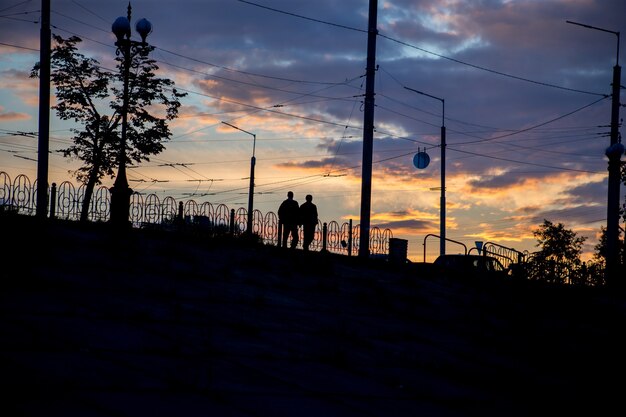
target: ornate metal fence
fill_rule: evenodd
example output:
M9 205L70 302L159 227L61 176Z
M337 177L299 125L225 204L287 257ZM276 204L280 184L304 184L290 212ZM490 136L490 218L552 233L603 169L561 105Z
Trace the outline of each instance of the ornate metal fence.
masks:
M172 197L161 199L155 194L144 195L135 192L131 197L129 219L133 227L137 228L183 224L209 230L225 231L239 236L246 232L248 212L245 208L232 209L224 204L215 205L209 202L198 203L193 199L178 201ZM353 226L351 221L340 223L333 221L326 223L318 222L310 250L320 250L324 248L331 252L349 255L358 253L360 225ZM12 181L7 173L0 171L0 209L26 215L33 215L36 211L36 191L37 183L32 183L26 175L19 175ZM65 181L58 186L54 182L49 191L51 217L76 221L80 220L85 191L84 184L77 188L71 182ZM252 232L260 237L264 243L278 245L279 222L277 214L273 212L264 213L255 209L253 215ZM106 186L95 189L89 206L88 220L94 222L107 222L110 217L110 192ZM391 230L372 227L370 231L370 254L387 254L389 249L389 239L393 237ZM299 246L303 240L302 230L300 230Z
M504 267L507 268L515 264L522 264L527 261L529 254L528 252L521 252L513 248L506 247L493 242L488 242L483 245L483 250L490 255L495 257L500 260Z

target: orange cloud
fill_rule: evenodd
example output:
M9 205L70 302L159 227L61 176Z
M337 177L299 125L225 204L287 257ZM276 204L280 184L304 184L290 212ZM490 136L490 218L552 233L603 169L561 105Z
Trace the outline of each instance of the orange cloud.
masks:
M411 209L391 212L377 212L372 214L371 219L371 224L383 228L390 228L396 235L417 236L422 236L431 233L438 233L439 229L439 216L435 214L423 211ZM453 229L456 225L453 219L450 219L450 225Z
M3 87L9 89L13 90L13 94L20 98L21 101L27 105L33 107L38 107L39 101L38 90L39 92L39 79L29 78L29 74L27 71L7 70L0 73L3 79Z
M602 174L592 175L585 173L579 173L565 172L539 178L535 177L529 177L515 178L511 173L502 175L466 178L458 177L454 179L457 191L469 201L477 205L492 205L508 211L512 211L518 208L533 206L545 208L548 204L553 204L556 199L564 194L571 188L597 181L602 178Z
M4 107L0 105L0 121L6 122L13 121L24 120L28 120L32 118L29 114L25 113L11 112L4 112Z

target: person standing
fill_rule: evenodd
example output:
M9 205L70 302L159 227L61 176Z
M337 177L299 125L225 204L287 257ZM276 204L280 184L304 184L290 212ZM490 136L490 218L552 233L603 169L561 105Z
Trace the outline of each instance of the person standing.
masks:
M311 194L305 196L306 202L300 206L300 220L303 226L303 250L308 251L310 245L314 239L315 229L318 223L318 213L316 205L312 201L313 198Z
M291 236L291 248L295 249L297 245L298 241L299 205L297 201L293 199L294 195L292 191L287 192L287 199L282 202L279 208L278 213L279 220L283 227L282 232L282 247L287 247L287 241L290 234Z

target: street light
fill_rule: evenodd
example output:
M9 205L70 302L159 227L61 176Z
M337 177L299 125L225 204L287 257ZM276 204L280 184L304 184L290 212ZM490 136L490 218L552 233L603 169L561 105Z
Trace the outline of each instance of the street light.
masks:
M445 161L446 139L445 116L445 100L441 98L404 86L404 88L422 95L441 101L442 105L442 115L441 138L441 186L440 209L440 255L445 255L446 231L446 208L445 185Z
M256 161L255 157L256 135L229 123L222 121L222 123L235 129L243 132L253 136L253 148L251 160L250 176L250 180L248 202L247 234L250 235L252 234L253 217L253 209L254 187L254 183L255 165Z
M608 284L615 285L619 274L619 251L618 247L619 231L620 170L621 160L621 155L624 154L624 146L620 143L619 132L619 121L621 70L619 63L620 32L609 30L567 20L566 23L568 23L600 31L614 34L617 38L617 46L616 63L613 69L612 94L611 128L610 137L610 146L606 149L605 154L608 158L608 190L607 213L606 248L606 270L605 275Z
M146 40L147 35L152 32L152 24L145 18L138 21L135 28L143 41L137 42L130 39L131 33L130 25L131 19L131 6L129 2L127 17L118 17L112 25L112 32L117 36L116 47L116 56L122 55L123 61L123 93L122 116L122 130L118 156L118 173L111 191L111 221L114 226L128 226L129 216L130 197L133 191L129 187L126 172L126 148L128 116L129 86L130 67L133 57L142 52L147 45Z

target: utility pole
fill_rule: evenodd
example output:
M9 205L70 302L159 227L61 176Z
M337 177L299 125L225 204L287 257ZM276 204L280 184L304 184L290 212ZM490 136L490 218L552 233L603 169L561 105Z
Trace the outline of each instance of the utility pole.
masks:
M47 218L48 200L48 164L49 142L50 100L50 69L51 41L50 18L50 0L42 0L40 39L40 68L39 101L38 152L37 174L36 217L42 219Z
M621 156L624 152L624 147L619 141L619 118L621 78L621 68L617 63L613 69L612 96L611 128L610 135L610 146L606 149L605 153L609 160L608 165L608 191L607 214L607 229L606 233L607 243L606 268L606 280L609 285L616 285L618 279L624 280L624 277L619 277L619 271L620 257L618 244L619 240L619 210L621 175ZM619 58L619 32L617 32L618 38L618 60ZM626 283L620 281L619 285L623 287Z
M610 144L606 149L605 154L608 159L608 188L607 211L606 250L606 267L605 276L607 284L613 286L618 285L626 287L626 282L618 282L618 279L624 280L619 271L620 260L618 244L619 240L619 209L621 174L621 157L624 152L624 146L620 143L619 132L619 119L621 76L621 67L619 66L620 32L601 28L568 20L567 23L616 35L617 43L616 63L613 69Z
M377 27L377 0L370 0L369 5L368 40L367 45L366 90L364 104L364 120L363 143L362 170L360 225L359 257L364 258L369 258L370 217L371 205L371 193L373 146L374 118L374 99L375 71Z

